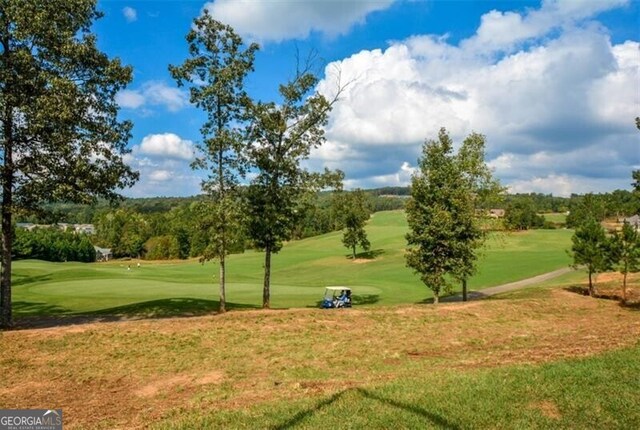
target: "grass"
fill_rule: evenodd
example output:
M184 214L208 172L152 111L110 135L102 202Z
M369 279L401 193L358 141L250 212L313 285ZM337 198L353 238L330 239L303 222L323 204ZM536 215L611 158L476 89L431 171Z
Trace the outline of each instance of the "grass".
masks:
M217 308L217 265L213 262L202 265L195 261L183 262L143 262L139 269L134 262L127 271L128 262L118 262L87 264L77 263L52 263L26 260L14 262L14 300L16 316L94 314L165 316L207 313ZM353 288L355 305L384 305L421 302L431 297L430 292L405 265L404 257L406 224L402 211L376 212L367 227L373 250L353 261L341 243L341 233L336 232L287 244L281 252L273 257L272 286L272 307L280 308L316 306L326 285L345 285ZM498 233L490 235L480 260L478 274L469 281L470 289L480 289L537 275L568 265L569 258L565 251L569 247L571 231L565 230L538 230L514 234ZM228 281L227 299L230 308L257 307L261 306L262 271L264 254L251 251L230 257L227 265Z
M506 368L463 372L450 370L396 381L388 384L348 388L320 398L266 405L248 410L231 410L179 414L154 427L160 429L220 428L253 428L258 422L261 428L368 428L437 428L456 429L479 428L547 428L561 429L596 428L635 428L640 420L640 380L636 377L640 371L640 345L628 349L581 360L569 360L538 366L510 366Z
M558 224L565 224L567 216L566 212L556 212L552 213L543 213L542 215L545 219L547 221L552 222Z
M159 319L80 325L2 333L0 403L6 408L62 407L67 428L393 428L633 428L640 418L640 388L637 376L640 369L640 311L619 306L615 301L594 299L556 288L543 288L538 298L490 300L434 306L401 305L344 310L296 309L273 311L252 310L200 317Z

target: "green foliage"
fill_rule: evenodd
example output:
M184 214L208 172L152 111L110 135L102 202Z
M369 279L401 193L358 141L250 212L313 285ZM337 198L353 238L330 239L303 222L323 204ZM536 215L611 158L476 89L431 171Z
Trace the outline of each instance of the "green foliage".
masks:
M605 219L607 215L605 196L589 193L577 199L572 199L570 207L570 212L567 218L566 223L568 228L575 228L581 225L586 220L592 218L597 221L601 221Z
M589 278L589 293L593 296L595 292L592 277L592 275L609 270L611 266L608 243L604 229L599 222L592 218L588 218L581 226L576 229L572 238L572 245L571 252L574 269L585 265Z
M163 236L156 236L149 239L145 242L144 246L146 250L146 258L152 260L163 260L180 258L181 254L180 244L177 238L171 235L167 235Z
M118 198L117 190L131 186L138 176L123 160L132 124L118 119L118 107L115 97L132 79L132 68L123 66L119 59L111 59L98 49L96 37L91 33L91 26L101 15L96 9L96 0L54 0L43 2L35 0L7 0L0 3L0 149L3 164L0 178L2 189L2 232L4 245L2 255L2 284L0 290L1 326L8 326L11 322L11 216L19 209L38 209L43 203L60 200L86 203L101 197L111 200Z
M518 200L510 203L505 211L504 223L506 228L512 230L527 230L531 228L540 228L544 226L544 217L537 214L535 206L531 200Z
M362 190L358 189L352 192L337 195L335 201L335 209L338 215L338 219L341 226L344 230L343 235L342 242L348 249L352 250L352 258L356 259L356 247L359 246L365 251L370 250L370 244L364 227L370 215L370 211L366 194Z
M111 248L113 254L115 258L126 257L141 257L145 250L144 245L148 238L153 234L149 224L142 215L125 209L119 209L115 211L103 214L98 220L96 227L96 243L101 246Z
M96 256L94 248L88 236L84 234L77 234L74 232L68 232L55 228L39 228L28 230L19 228L15 230L13 246L13 256L14 260L25 259L38 259L55 262L69 261L90 262L95 261Z
M484 163L484 137L474 133L465 140L458 154L453 153L453 142L444 128L440 130L438 141L430 140L425 143L419 163L419 172L412 179L412 198L407 205L407 218L410 230L406 237L410 247L406 255L406 263L418 274L425 285L433 291L436 303L440 294L451 289L451 277L464 281L475 272L476 251L483 243L484 235L476 216L478 207L501 190L500 186L491 176L490 171Z
M623 301L626 301L626 285L628 273L632 273L640 271L640 234L636 228L625 222L621 231L616 231L611 239L609 256L615 268L623 275L622 294Z
M310 173L301 166L302 161L307 160L312 149L320 146L325 141L324 128L333 102L318 93L309 94L316 86L318 78L307 68L298 71L293 79L287 83L280 85L279 90L282 99L280 103L271 102L265 103L248 101L248 117L250 124L250 137L253 142L248 152L249 158L257 174L248 187L247 197L248 233L256 248L265 250L265 272L263 292L263 307L269 307L271 253L277 253L282 247L283 242L292 238L297 224L304 213L302 209L310 198L321 189L340 184L343 176L341 172Z
M180 86L190 84L190 101L206 113L207 119L201 128L204 144L200 146L201 156L195 160L193 167L208 170L209 176L203 183L203 189L210 198L198 211L203 217L203 225L210 238L208 245L203 250L202 259L216 259L220 260L220 310L225 311L225 277L224 258L238 244L235 232L241 212L236 188L246 168L245 150L248 143L246 133L240 128L245 117L244 108L248 98L244 89L244 81L248 73L252 71L257 43L244 48L242 40L231 27L213 19L205 7L203 15L195 19L194 26L187 36L190 56L181 66L170 66L169 70ZM180 255L189 254L189 246L185 242ZM177 238L185 237L186 233L182 230Z

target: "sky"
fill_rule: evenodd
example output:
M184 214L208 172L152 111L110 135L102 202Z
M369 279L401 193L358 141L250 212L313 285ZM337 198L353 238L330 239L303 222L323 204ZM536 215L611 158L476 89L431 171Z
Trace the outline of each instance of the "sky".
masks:
M122 193L129 197L188 196L200 193L200 183L207 173L189 168L199 141L204 114L190 104L187 90L178 87L168 72L168 64L179 65L188 57L186 37L194 19L207 8L214 18L230 25L248 42L258 42L261 48L256 57L255 70L245 83L250 96L265 101L278 101L277 87L295 73L296 53L316 52L319 58L317 91L331 98L340 82L349 83L331 112L324 142L304 164L309 170L334 169L344 170L346 189L409 185L425 140L435 139L441 126L446 128L457 145L472 131L486 135L487 162L510 192L536 192L567 196L573 193L602 192L630 188L632 170L640 168L640 134L633 119L640 114L640 1L623 0L466 1L462 0L280 0L148 1L100 0L97 7L106 15L94 24L99 47L111 57L119 57L134 70L133 82L117 95L121 118L135 123L126 161L141 174L139 182Z

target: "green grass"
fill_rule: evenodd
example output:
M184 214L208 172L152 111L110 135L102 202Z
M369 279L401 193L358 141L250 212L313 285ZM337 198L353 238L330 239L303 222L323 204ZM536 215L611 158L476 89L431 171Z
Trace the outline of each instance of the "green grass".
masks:
M203 265L194 261L169 263L143 262L139 269L133 263L128 271L126 262L84 264L80 263L51 263L39 261L16 261L14 265L14 302L17 315L52 315L82 313L167 316L189 313L198 314L217 309L217 263L211 262ZM353 288L355 305L418 303L432 296L430 292L405 265L404 257L406 224L402 211L377 212L366 227L373 250L355 263L349 257L349 251L341 245L341 232L336 232L286 244L283 250L272 258L272 306L277 308L317 306L326 285L344 285ZM480 260L478 274L469 281L470 288L479 289L538 275L567 265L570 261L565 251L569 247L571 231L565 230L538 230L515 234L497 233L490 235ZM230 257L227 264L228 284L227 300L231 307L258 307L261 303L261 296L264 254L251 251Z
M559 224L565 224L567 216L565 212L557 212L555 213L544 213L542 214L546 221L548 221Z
M238 410L222 410L178 413L153 428L168 429L213 428L254 428L257 422L261 428L368 428L440 428L455 429L488 428L532 429L637 428L640 418L640 345L630 348L580 360L568 360L542 365L512 366L487 370L446 370L403 379L388 384L350 388L325 397L274 403Z

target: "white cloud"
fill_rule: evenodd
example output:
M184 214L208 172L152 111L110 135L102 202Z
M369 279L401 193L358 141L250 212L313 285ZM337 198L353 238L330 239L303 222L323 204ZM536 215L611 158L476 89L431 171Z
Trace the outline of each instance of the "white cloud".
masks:
M318 91L328 95L334 94L338 72L343 82L351 82L332 112L327 130L328 146L313 152L310 165L343 169L352 183L367 186L409 179L398 175L398 166L407 161L415 163L424 139L435 138L440 127L446 127L458 143L472 130L487 135L489 157L499 177L519 190L540 190L565 194L585 183L592 187L599 182L627 189L632 166L640 163L640 152L637 144L638 134L633 122L640 104L637 81L640 70L640 43L633 41L612 45L606 28L586 18L626 2L622 1L546 2L537 10L529 10L524 13L492 11L484 16L475 35L457 44L449 43L446 36L424 35L393 43L385 50L363 51L327 66L325 79L318 84Z
M140 107L145 104L145 98L140 91L126 90L121 90L116 96L116 101L120 107L125 108L136 109Z
M337 35L346 33L355 24L363 23L367 15L375 11L384 10L392 4L395 0L357 1L325 0L313 0L309 1L291 0L265 1L247 0L217 0L204 5L214 18L230 25L243 36L260 41L272 41L277 42L288 39L304 39L313 31L320 32L330 35Z
M193 159L195 150L193 142L181 138L172 132L162 134L152 134L143 138L140 144L134 145L131 152L124 157L125 162L140 173L140 180L130 189L125 191L126 195L133 197L158 196L188 196L198 194L201 189L200 185L203 178L202 172L192 171L190 163Z
M174 158L186 160L192 160L194 157L194 152L195 150L193 142L181 139L178 135L171 133L165 133L161 134L154 134L145 136L137 149L140 153L152 156Z
M123 90L118 93L116 97L116 102L123 108L137 109L141 107L152 106L163 106L172 113L180 110L188 105L188 96L186 92L175 87L171 87L161 81L147 81L137 90Z
M122 12L127 22L133 22L137 20L137 12L134 8L127 6L122 9Z
M154 182L162 182L170 180L173 176L173 172L172 172L168 170L158 169L160 170L155 170L149 173L149 179Z

